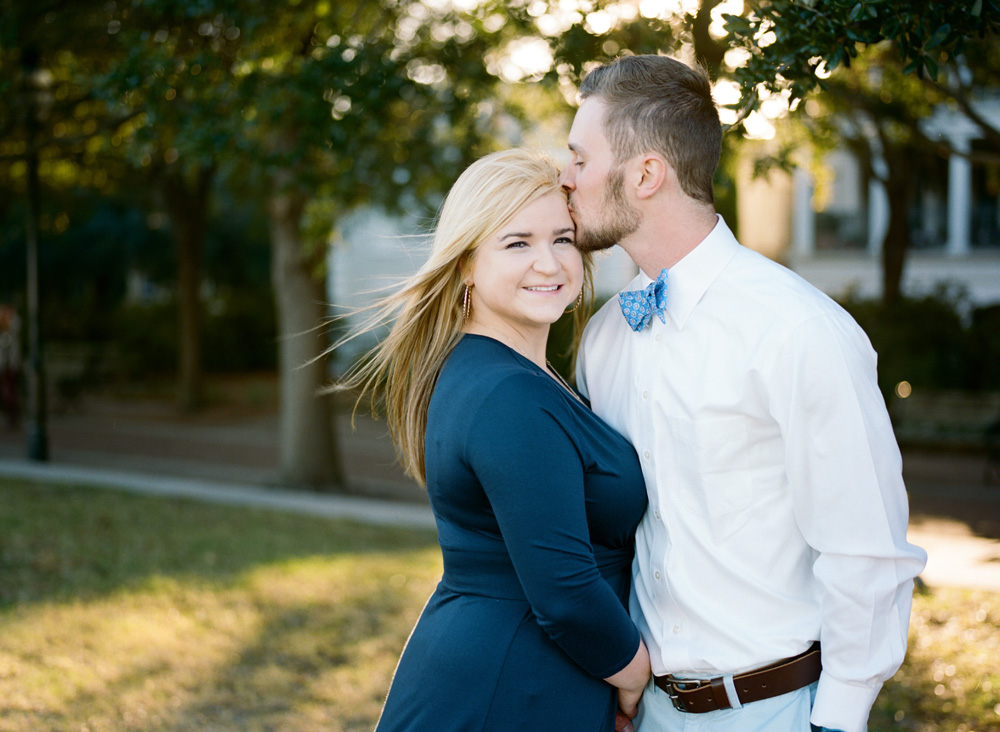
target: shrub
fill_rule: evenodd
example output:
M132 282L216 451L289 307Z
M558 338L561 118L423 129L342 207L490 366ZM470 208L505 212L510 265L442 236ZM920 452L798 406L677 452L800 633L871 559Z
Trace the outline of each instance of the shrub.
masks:
M243 372L275 369L276 363L276 329L273 300L267 294L233 291L223 292L213 297L210 306L203 309L201 338L203 370L207 373ZM168 375L176 372L178 360L178 319L175 300L147 304L124 304L114 315L112 341L120 378L133 379L156 375Z
M946 289L920 298L902 298L893 304L885 304L878 300L846 299L842 304L866 332L879 357L879 388L889 403L897 384L906 380L916 389L959 389L982 388L971 377L972 350L969 329L964 325L960 312L961 298Z

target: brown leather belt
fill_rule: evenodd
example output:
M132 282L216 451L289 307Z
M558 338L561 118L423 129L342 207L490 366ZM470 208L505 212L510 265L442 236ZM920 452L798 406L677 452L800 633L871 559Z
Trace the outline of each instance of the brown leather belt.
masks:
M774 697L794 691L817 681L821 671L820 645L818 640L805 652L797 656L785 659L770 665L734 676L733 681L740 705ZM689 713L702 713L734 707L727 692L724 677L701 680L678 678L672 675L654 676L654 684L669 695L675 709Z

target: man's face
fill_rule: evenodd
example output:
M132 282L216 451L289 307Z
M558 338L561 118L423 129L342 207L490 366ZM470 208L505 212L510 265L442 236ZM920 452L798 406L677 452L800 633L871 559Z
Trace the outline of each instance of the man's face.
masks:
M624 186L624 167L618 163L604 132L605 105L599 98L589 97L583 101L574 119L568 143L573 156L562 174L562 183L569 195L570 210L577 227L576 246L583 251L595 251L610 248L635 231L641 222L641 215L627 199Z

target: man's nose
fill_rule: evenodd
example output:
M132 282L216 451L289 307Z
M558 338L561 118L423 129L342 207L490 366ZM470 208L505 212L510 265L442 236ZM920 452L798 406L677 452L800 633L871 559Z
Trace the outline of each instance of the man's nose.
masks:
M572 165L567 165L563 170L560 176L560 183L563 189L567 191L571 191L575 189L575 181L572 168Z

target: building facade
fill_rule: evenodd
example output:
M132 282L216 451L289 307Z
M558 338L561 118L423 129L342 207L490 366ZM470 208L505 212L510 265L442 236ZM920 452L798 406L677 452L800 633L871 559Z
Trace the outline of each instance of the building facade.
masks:
M880 182L867 180L858 161L844 149L828 154L816 174L801 166L791 175L773 174L766 180L754 180L749 156L740 169L739 196L739 225L741 242L787 264L816 286L837 298L851 292L863 298L879 298L882 290L881 250L889 219L887 196ZM970 308L1000 303L1000 161L993 163L976 157L983 133L964 114L943 108L925 122L924 132L932 138L946 140L955 152L945 158L928 154L915 161L917 194L910 210L911 242L902 279L902 293L916 297L947 287L964 295ZM989 119L1000 122L1000 101L982 102L978 111Z

